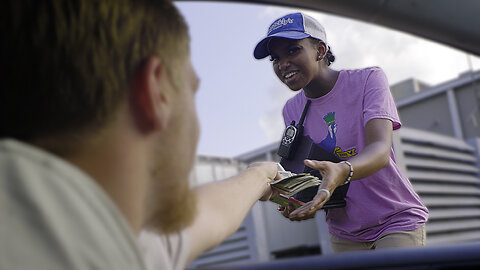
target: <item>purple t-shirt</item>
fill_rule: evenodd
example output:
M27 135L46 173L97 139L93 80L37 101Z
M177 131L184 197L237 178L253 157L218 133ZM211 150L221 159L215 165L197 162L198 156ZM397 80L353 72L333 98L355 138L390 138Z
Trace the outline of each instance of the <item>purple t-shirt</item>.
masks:
M388 81L383 71L377 67L355 70L342 70L334 87L327 95L311 100L311 104L304 123L304 135L311 137L314 142L335 154L343 160L347 160L361 152L365 146L365 126L368 121L375 118L390 119L393 123L393 129L399 129L401 125L395 104L389 89ZM395 231L404 231L416 229L423 225L428 217L428 211L414 190L409 180L396 164L393 149L390 153L390 160L389 165L371 176L351 182L346 198L346 207L327 210L327 222L329 226L329 232L336 237L358 242L375 240L383 234ZM287 101L283 111L284 120L287 125L293 120L298 121L308 98L302 91Z

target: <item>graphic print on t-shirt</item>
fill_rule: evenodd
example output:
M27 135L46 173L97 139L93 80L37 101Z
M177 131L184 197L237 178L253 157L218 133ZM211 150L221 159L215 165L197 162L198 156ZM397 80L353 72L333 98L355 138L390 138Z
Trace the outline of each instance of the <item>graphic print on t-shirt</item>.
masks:
M316 144L328 151L335 154L340 158L348 158L357 155L356 148L354 148L344 151L336 145L336 139L337 125L335 119L335 112L328 112L323 118L327 126L327 135L321 142Z
M336 135L337 127L335 121L335 112L331 112L326 114L323 118L327 125L327 135L318 145L328 151L332 153L333 153L336 146Z

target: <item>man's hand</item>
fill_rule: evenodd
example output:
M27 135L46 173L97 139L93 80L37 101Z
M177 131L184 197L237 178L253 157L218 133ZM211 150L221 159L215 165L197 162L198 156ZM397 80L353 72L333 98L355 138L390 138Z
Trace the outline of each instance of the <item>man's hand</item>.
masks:
M260 178L259 181L265 181L266 185L263 194L259 200L264 201L265 201L269 200L272 196L276 195L276 191L272 190L271 185L270 187L270 182L274 180L280 179L280 176L278 172L277 163L273 162L257 162L249 165L248 168L250 170L256 170L260 174Z

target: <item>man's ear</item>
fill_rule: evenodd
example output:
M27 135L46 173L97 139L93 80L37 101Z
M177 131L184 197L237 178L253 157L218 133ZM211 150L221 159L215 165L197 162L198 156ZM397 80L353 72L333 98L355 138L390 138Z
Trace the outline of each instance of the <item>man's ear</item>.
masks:
M154 56L150 56L137 71L132 78L130 86L130 95L129 100L134 119L142 132L163 131L168 125L170 118L172 106L169 93L171 86L166 67L159 57Z

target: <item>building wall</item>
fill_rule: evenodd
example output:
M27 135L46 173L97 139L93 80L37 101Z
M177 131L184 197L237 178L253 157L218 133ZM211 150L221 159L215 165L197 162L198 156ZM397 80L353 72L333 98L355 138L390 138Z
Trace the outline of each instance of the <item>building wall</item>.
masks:
M273 254L294 248L305 248L314 246L318 247L319 239L317 225L314 219L301 222L293 222L284 217L277 209L277 205L271 202L261 202L263 217L265 221L266 230L266 238L268 245L269 252Z
M410 93L412 92L408 83L400 83L391 87L397 106L401 121L405 126L423 130L431 131L439 134L461 138L465 140L476 137L480 135L480 71L475 72L466 72L454 79L426 89L424 88L420 91L411 95L395 95L395 93Z
M463 136L466 139L476 137L480 135L480 102L479 98L480 90L480 81L475 83L471 83L458 88L455 92L456 99L458 106Z
M411 78L406 80L402 81L390 86L390 89L394 98L396 99L400 99L405 97L410 96L430 87L430 86L416 79Z
M398 110L400 119L404 126L433 132L449 136L454 136L455 134L452 124L452 120L449 109L449 106L446 94L439 94L427 100L423 100L403 107Z
M212 156L200 155L197 156L195 164L190 176L190 182L192 186L195 186L227 178L233 176L246 167L247 165L232 158L218 157Z

